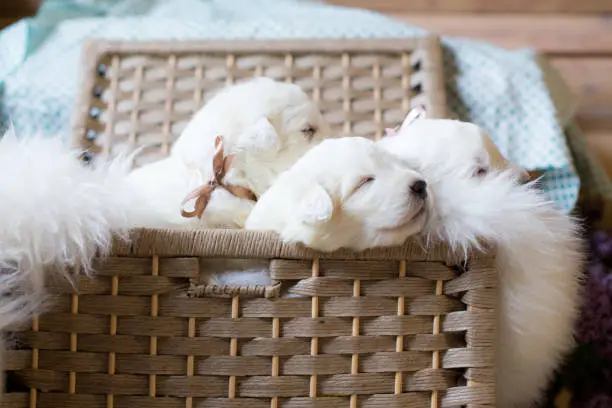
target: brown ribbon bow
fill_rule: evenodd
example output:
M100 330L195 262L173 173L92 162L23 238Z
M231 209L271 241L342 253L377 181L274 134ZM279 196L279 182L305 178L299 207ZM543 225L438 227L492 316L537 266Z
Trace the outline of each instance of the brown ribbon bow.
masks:
M193 199L196 199L194 211L187 211L181 208L181 215L186 218L201 217L211 197L212 192L218 187L223 188L232 194L237 197L256 201L256 196L250 189L240 186L235 186L224 183L223 179L230 168L235 155L224 156L223 137L218 135L215 140L215 150L212 161L213 167L213 174L211 178L207 183L196 189L186 196L181 205L183 205Z

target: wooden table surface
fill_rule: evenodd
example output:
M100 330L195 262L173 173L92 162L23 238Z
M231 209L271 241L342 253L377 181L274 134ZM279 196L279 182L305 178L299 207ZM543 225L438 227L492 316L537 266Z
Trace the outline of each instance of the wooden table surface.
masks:
M531 47L546 53L553 64L579 96L580 102L578 121L587 136L589 142L610 175L612 175L612 0L414 0L329 0L334 4L372 9L443 35L475 38L510 48ZM14 21L20 17L34 13L40 0L0 0L0 27Z

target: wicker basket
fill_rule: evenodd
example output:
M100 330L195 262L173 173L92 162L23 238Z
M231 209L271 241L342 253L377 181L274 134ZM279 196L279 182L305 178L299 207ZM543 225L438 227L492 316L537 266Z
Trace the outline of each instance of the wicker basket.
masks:
M7 351L6 362L12 387L4 397L3 407L77 408L282 407L494 407L494 365L496 277L492 253L474 254L467 265L442 246L425 251L415 243L357 253L345 251L323 254L295 245L281 244L273 234L250 231L203 230L199 231L135 230L130 243L116 241L110 257L98 260L96 279L81 279L75 287L57 284L52 289L57 296L52 310L15 333L21 348ZM381 136L384 127L399 123L411 104L425 104L432 115L442 116L444 111L440 48L436 37L409 41L378 41L170 43L91 43L85 54L85 83L75 125L75 137L91 152L84 159L138 145L151 144L146 161L163 156L194 110L207 100L209 91L230 82L257 74L294 81L313 94L333 127L347 133ZM274 292L264 290L248 296L186 297L184 288L199 275L203 260L216 258L269 259L271 275L275 281L290 283L303 298L274 298Z

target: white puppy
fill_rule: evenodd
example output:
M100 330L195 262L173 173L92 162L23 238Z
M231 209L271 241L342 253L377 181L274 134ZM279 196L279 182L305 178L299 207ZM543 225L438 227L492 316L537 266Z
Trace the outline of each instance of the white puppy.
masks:
M305 152L325 138L331 137L332 133L317 107L297 85L275 81L261 76L223 89L208 102L194 117L174 144L169 158L136 170L129 176L136 189L140 189L148 200L158 202L154 205L175 226L187 226L241 228L254 204L252 200L235 196L222 187L214 189L199 223L180 217L181 201L193 190L207 183L213 176L213 159L216 149L215 140L218 135L223 137L223 155L233 159L223 178L224 184L243 187L258 198L272 184L279 173L287 169Z
M424 109L419 107L411 110L398 130L387 129L386 135L380 142L383 147L405 158L418 154L418 161L422 163L443 163L457 171L482 176L492 170L512 169L524 179L528 178L527 172L509 161L502 155L486 131L473 123L447 119L427 119Z
M465 148L463 136L475 135L467 126L454 121L455 137L452 141L429 131L433 130L432 120L417 119L395 135L379 143L420 168L426 178L436 198L433 214L427 229L428 236L445 241L466 253L469 248L479 247L483 241L497 244L497 268L500 274L499 325L497 374L498 384L498 407L527 407L541 398L543 392L554 371L573 344L572 332L579 304L579 279L583 264L583 248L579 237L577 223L570 217L556 210L553 204L545 200L531 184L521 185L517 182L520 174L512 164L489 166L489 173L479 170L488 164L490 150L483 144ZM414 150L414 139L420 139L424 149ZM403 138L409 128L413 141ZM442 126L448 134L451 123ZM505 171L498 169L508 167Z
M419 233L426 224L432 200L427 185L420 174L370 140L357 137L345 137L333 140L326 140L308 152L292 167L281 175L269 190L260 198L244 226L248 229L272 230L279 233L283 241L298 242L321 251L332 251L341 248L360 250L380 246L401 245L409 235Z

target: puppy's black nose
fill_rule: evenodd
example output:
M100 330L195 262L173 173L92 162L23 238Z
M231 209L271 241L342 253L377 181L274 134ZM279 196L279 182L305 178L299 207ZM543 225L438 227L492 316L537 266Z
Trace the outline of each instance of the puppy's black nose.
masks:
M425 181L421 180L417 180L417 181L413 183L410 187L411 191L418 197L423 199L427 198L427 184Z

